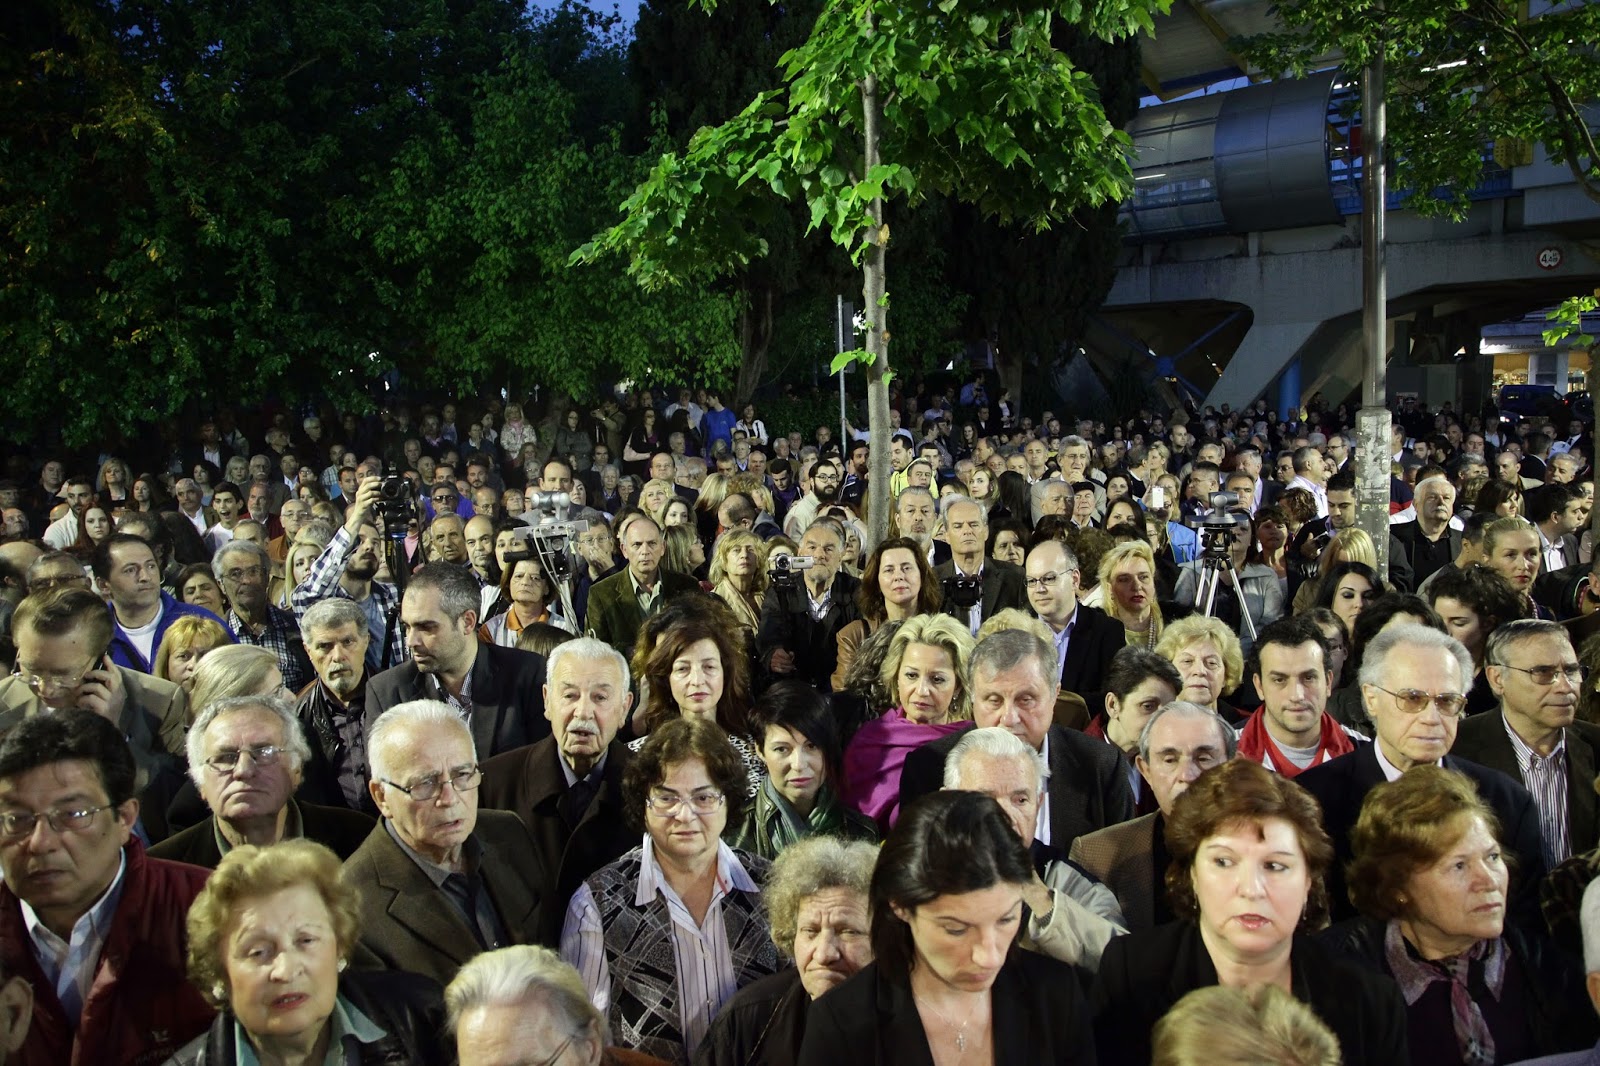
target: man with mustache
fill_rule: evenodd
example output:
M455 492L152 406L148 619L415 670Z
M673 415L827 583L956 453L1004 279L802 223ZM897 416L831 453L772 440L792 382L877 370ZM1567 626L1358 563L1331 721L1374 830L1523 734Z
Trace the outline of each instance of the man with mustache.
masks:
M294 707L310 751L302 766L303 780L298 794L310 802L373 814L377 813L368 788L367 749L363 722L367 674L366 655L370 642L367 617L360 604L340 596L314 603L301 618L300 629L304 646L317 675L317 682L303 693Z
M1595 848L1600 839L1594 783L1600 746L1600 727L1575 719L1585 674L1563 625L1545 620L1518 620L1501 625L1487 638L1485 676L1501 705L1495 711L1462 719L1450 753L1502 772L1523 784L1531 792L1543 833L1545 860L1550 867Z
M398 590L391 584L375 580L381 561L382 542L374 514L382 479L375 476L364 477L346 511L345 522L313 564L305 580L291 592L291 605L303 628L306 613L314 603L333 597L353 601L362 611L370 638L365 645L366 671L374 674L404 660L404 642L397 633L393 641L386 640L390 617L398 601Z
M484 808L511 811L521 818L534 840L541 867L553 876L558 906L547 907L548 937L559 937L567 899L586 878L637 845L637 834L630 831L624 813L622 778L631 752L616 736L633 703L627 660L607 643L588 637L562 643L549 654L543 704L553 735L534 743L486 760L480 802Z

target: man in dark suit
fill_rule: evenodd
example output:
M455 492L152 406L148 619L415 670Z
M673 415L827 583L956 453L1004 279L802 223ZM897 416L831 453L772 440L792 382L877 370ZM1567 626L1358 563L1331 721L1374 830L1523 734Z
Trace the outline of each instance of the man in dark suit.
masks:
M479 760L525 745L550 734L543 716L542 689L545 663L541 655L479 642L476 635L481 598L477 582L467 568L447 563L431 563L416 572L404 594L401 609L410 659L373 677L368 684L362 726L368 734L382 713L393 706L420 699L440 700L456 709L470 727Z
M439 701L419 700L391 709L370 730L371 792L383 819L345 865L345 876L361 900L362 936L354 956L357 966L411 971L447 984L460 966L479 953L512 944L539 942L543 924L543 906L548 895L547 873L522 822L511 813L478 810L479 767L471 734L452 707Z
M1449 753L1474 673L1471 656L1457 640L1418 624L1400 624L1385 629L1367 646L1362 674L1382 680L1361 685L1363 701L1376 730L1375 742L1303 772L1296 780L1317 798L1324 812L1324 826L1334 843L1336 856L1326 878L1335 919L1352 916L1342 871L1352 856L1350 835L1366 795L1376 784L1395 779L1415 765L1438 764L1469 776L1500 821L1503 842L1515 856L1519 890L1512 891L1516 918L1538 921L1535 886L1546 871L1538 813L1527 790L1504 774Z
M1204 771L1235 756L1237 743L1234 731L1212 710L1190 702L1171 702L1158 709L1141 733L1136 765L1157 801L1158 811L1077 837L1068 857L1099 879L1116 895L1129 931L1148 929L1175 919L1164 888L1168 859L1163 828L1177 797Z
M837 635L845 626L861 617L855 599L860 582L840 570L844 548L844 529L836 519L824 518L813 521L805 530L798 545L798 557L812 559L811 568L791 573L792 587L770 586L764 600L757 642L762 663L771 673L780 677L797 676L825 692L830 690L831 678L837 666Z
M1097 609L1078 604L1077 597L1081 579L1077 557L1062 541L1048 540L1033 547L1025 561L1026 593L1030 607L1052 630L1058 667L1059 687L1080 694L1088 707L1099 708L1104 703L1104 677L1111 659L1126 642L1123 626Z
M1550 867L1595 848L1600 839L1595 786L1600 727L1574 719L1584 674L1565 628L1557 622L1530 619L1505 623L1490 636L1485 652L1487 681L1500 701L1500 709L1463 720L1451 752L1519 780L1531 793L1543 830L1544 858Z
M624 815L622 779L630 754L626 746L615 738L633 703L627 662L615 649L594 638L581 638L559 645L549 658L544 701L553 736L486 761L479 803L486 808L511 811L522 819L533 839L539 866L552 874L554 894L546 908L545 942L556 943L569 897L587 877L640 842Z
M1578 533L1587 525L1587 506L1583 498L1573 486L1552 482L1530 491L1526 497L1529 518L1538 526L1542 557L1541 572L1551 573L1563 570L1579 563Z
M935 567L935 573L944 585L944 612L966 625L975 636L981 623L999 610L1025 607L1026 599L1022 568L987 557L985 552L988 536L988 524L984 505L966 496L947 496L942 503L947 539L953 558ZM957 581L978 583L978 593L970 608L959 606Z
M689 576L661 570L660 565L664 549L662 533L655 521L640 512L626 516L616 532L627 566L623 571L597 582L590 588L587 601L586 634L606 642L625 656L632 654L638 632L644 621L669 599L682 592L700 589L698 583Z
M1134 817L1134 805L1120 753L1114 746L1053 724L1055 656L1049 646L1031 634L1017 629L993 633L976 647L969 661L975 727L1003 726L1041 754L1050 768L1048 787L1037 818L1034 849L1042 859L1065 859L1073 841L1081 835ZM945 759L963 734L954 733L915 750L906 759L901 781L902 808L914 799L942 787Z
M292 706L280 697L256 695L214 701L198 717L188 733L190 774L212 815L150 849L151 856L214 869L225 853L242 844L266 846L288 839L304 838L326 845L344 860L353 853L372 830L373 819L356 811L298 803L291 797L301 781L309 749Z

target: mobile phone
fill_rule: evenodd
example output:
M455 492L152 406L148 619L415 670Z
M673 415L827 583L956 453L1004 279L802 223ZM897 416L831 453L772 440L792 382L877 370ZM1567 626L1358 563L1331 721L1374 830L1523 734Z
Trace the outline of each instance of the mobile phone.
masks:
M1165 504L1165 493L1164 486L1156 485L1151 488L1149 494L1149 506L1152 508L1162 508Z

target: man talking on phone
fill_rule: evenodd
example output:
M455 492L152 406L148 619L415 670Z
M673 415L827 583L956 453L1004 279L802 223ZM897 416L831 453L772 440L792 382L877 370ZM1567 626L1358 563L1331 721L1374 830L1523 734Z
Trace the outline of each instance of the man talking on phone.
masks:
M108 655L113 624L104 600L85 588L63 587L28 596L17 606L13 618L13 636L17 651L15 673L0 680L0 738L28 717L76 708L88 709L117 725L133 751L145 794L160 801L141 804L145 830L154 842L166 836L165 807L182 781L186 700L183 690L171 683L115 664Z

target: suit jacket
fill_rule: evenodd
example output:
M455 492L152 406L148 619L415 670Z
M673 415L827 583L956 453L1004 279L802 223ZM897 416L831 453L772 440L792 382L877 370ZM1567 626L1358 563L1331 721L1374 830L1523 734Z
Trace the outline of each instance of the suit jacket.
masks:
M1597 797L1595 786L1600 749L1600 727L1579 719L1566 729L1568 843L1571 855L1578 855L1593 849L1600 843L1600 821L1597 817ZM1451 753L1504 774L1519 782L1523 781L1514 748L1506 731L1503 709L1467 717L1461 721Z
M1095 1062L1080 977L1072 966L1033 952L1014 948L991 989L993 1053L994 1066L1012 1066L1023 1063L1047 1063L1063 1066ZM874 962L809 1006L798 1061L801 1066L824 1066L880 1064L884 1066L933 1066L932 1052L908 983L883 978Z
M1105 884L1116 896L1130 931L1149 929L1155 926L1156 893L1161 891L1158 882L1166 873L1155 869L1155 841L1163 826L1161 814L1156 812L1079 836L1073 843L1069 855L1070 861L1078 864Z
M523 821L533 839L536 862L551 878L554 896L544 909L546 920L541 942L557 944L569 898L586 879L639 844L639 833L630 828L624 810L621 778L632 754L623 742L615 740L608 747L601 785L574 827L568 828L559 810L559 802L568 789L553 736L484 762L479 799L480 807L513 812Z
M348 859L368 837L375 821L367 815L343 809L291 802L299 811L302 838L322 844L334 851L342 861ZM152 847L148 853L153 857L213 869L220 863L222 854L216 842L215 820L212 816Z
M1335 921L1356 916L1349 902L1343 870L1352 857L1350 835L1368 791L1386 780L1377 760L1377 744L1358 744L1355 751L1303 771L1295 780L1317 799L1322 806L1324 827L1335 845L1335 859L1325 879ZM1518 860L1511 896L1510 916L1528 926L1539 921L1536 886L1545 874L1540 824L1530 793L1515 780L1502 773L1451 754L1444 765L1473 779L1481 797L1495 812L1502 828L1502 842L1513 850Z
M763 603L757 641L762 666L770 668L773 653L781 648L792 651L795 663L794 677L807 681L826 692L837 665L837 634L850 623L860 618L856 597L860 581L843 571L836 573L830 588L829 606L820 622L810 616L808 591L800 587L790 590L769 588Z
M1122 755L1116 747L1055 725L1047 733L1048 744L1050 823L1050 847L1065 857L1077 837L1134 818L1134 803ZM928 743L908 754L901 778L901 810L915 798L942 788L945 760L965 731L959 732Z
M634 593L629 571L625 569L594 584L589 591L586 608L585 627L586 634L600 639L628 657L632 656L637 635L646 618ZM699 583L691 577L662 569L659 573L660 594L657 601L660 605L682 592L700 590Z
M991 558L984 558L980 618L985 620L1001 610L1009 608L1027 609L1027 602L1023 568ZM950 602L947 595L942 611L965 625L968 621L968 612ZM953 559L939 564L935 569L936 575L942 582L957 576Z
M411 971L448 985L458 969L480 951L477 938L460 915L380 822L344 866L345 879L359 892L362 936L353 959L359 968ZM473 836L485 849L480 871L481 881L513 943L539 943L547 878L524 826L516 816L505 812L479 810Z
M470 675L472 712L469 724L474 738L476 754L480 761L551 735L545 716L542 690L545 678L545 661L542 655L480 642ZM435 698L412 659L371 677L367 684L362 729L369 734L377 718L390 707L413 700Z
M1091 999L1100 1066L1147 1066L1151 1059L1151 1031L1158 1020L1187 992L1218 984L1217 972L1195 923L1182 921L1112 939L1103 954ZM1365 1066L1409 1066L1405 1004L1396 982L1336 954L1310 938L1296 934L1291 951L1292 988L1295 998L1311 1007L1339 1040L1345 1064Z
M1079 604L1060 679L1060 687L1081 695L1087 706L1097 710L1104 706L1104 675L1112 658L1126 643L1125 631L1122 625L1099 609Z

